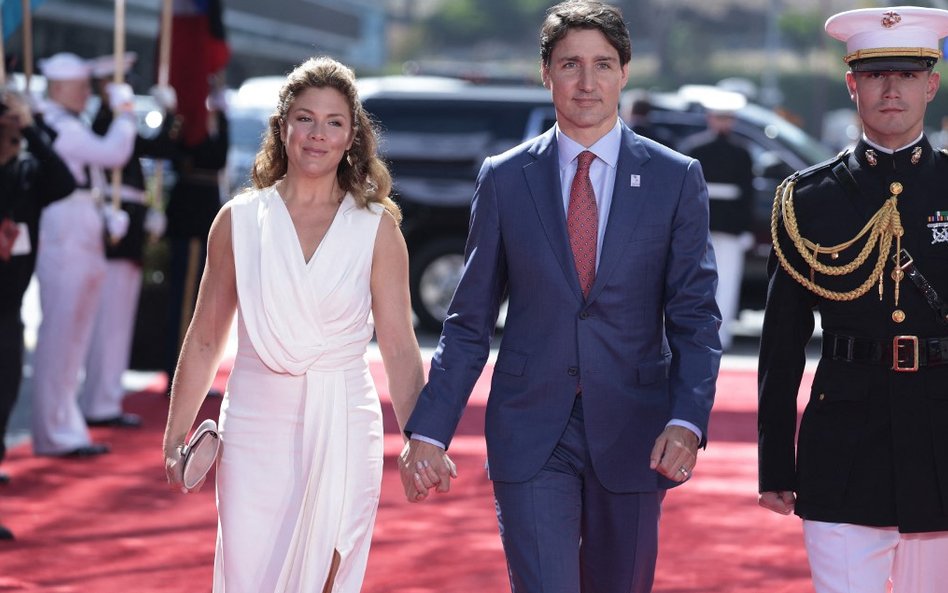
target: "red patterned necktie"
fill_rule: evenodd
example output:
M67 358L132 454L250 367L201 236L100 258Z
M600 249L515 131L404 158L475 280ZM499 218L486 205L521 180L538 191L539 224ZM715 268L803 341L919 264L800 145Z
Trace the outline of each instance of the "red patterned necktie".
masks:
M579 280L584 296L588 296L595 278L596 266L596 253L598 234L598 210L594 192L589 175L590 164L597 156L590 151L584 151L577 156L578 163L576 172L571 185L567 217L567 223L569 239Z

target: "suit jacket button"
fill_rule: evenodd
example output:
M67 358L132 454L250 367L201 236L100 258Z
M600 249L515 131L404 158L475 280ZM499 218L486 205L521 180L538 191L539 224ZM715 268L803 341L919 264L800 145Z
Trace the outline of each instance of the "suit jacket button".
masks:
M568 375L571 376L577 376L579 371L577 367L573 366L572 366L568 368Z
M589 317L589 313L585 311L584 311L580 313L579 317L583 320L587 319Z

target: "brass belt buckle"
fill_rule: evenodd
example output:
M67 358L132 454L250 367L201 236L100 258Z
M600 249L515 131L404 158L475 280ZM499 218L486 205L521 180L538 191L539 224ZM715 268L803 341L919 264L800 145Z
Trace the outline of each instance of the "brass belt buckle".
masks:
M899 372L916 372L919 367L919 341L917 336L901 335L894 337L892 343L893 361L892 370ZM904 362L900 358L900 350L911 345L912 348L913 358L910 366L903 366Z

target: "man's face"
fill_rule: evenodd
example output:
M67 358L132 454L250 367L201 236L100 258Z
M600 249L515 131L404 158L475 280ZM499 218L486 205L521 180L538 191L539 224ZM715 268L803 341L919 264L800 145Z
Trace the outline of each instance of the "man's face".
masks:
M91 90L90 81L87 79L78 79L76 80L63 80L51 81L49 89L49 95L52 100L58 103L68 110L74 113L79 113L83 111L90 96Z
M551 90L559 127L569 137L585 146L593 144L615 125L620 94L628 79L628 65L620 65L619 54L600 31L595 29L572 29L555 45L551 53L549 65L542 65L541 72L544 85Z
M933 99L938 87L940 76L937 72L921 71L885 71L881 72L847 72L846 79L851 98L856 105L866 136L875 143L890 149L898 149L912 142L922 133L924 116L927 104Z

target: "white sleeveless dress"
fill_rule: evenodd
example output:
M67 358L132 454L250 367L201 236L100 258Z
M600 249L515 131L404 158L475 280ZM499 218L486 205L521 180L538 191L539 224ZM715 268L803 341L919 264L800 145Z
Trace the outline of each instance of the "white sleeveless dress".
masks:
M213 589L215 593L320 593L327 578L335 549L342 557L332 592L357 593L362 583L380 494L383 458L382 412L364 353L372 336L370 279L373 248L383 209L378 205L362 208L347 194L314 256L306 263L288 210L274 187L242 194L234 198L231 210L238 299L238 353L221 409L222 454L216 475L219 522Z

